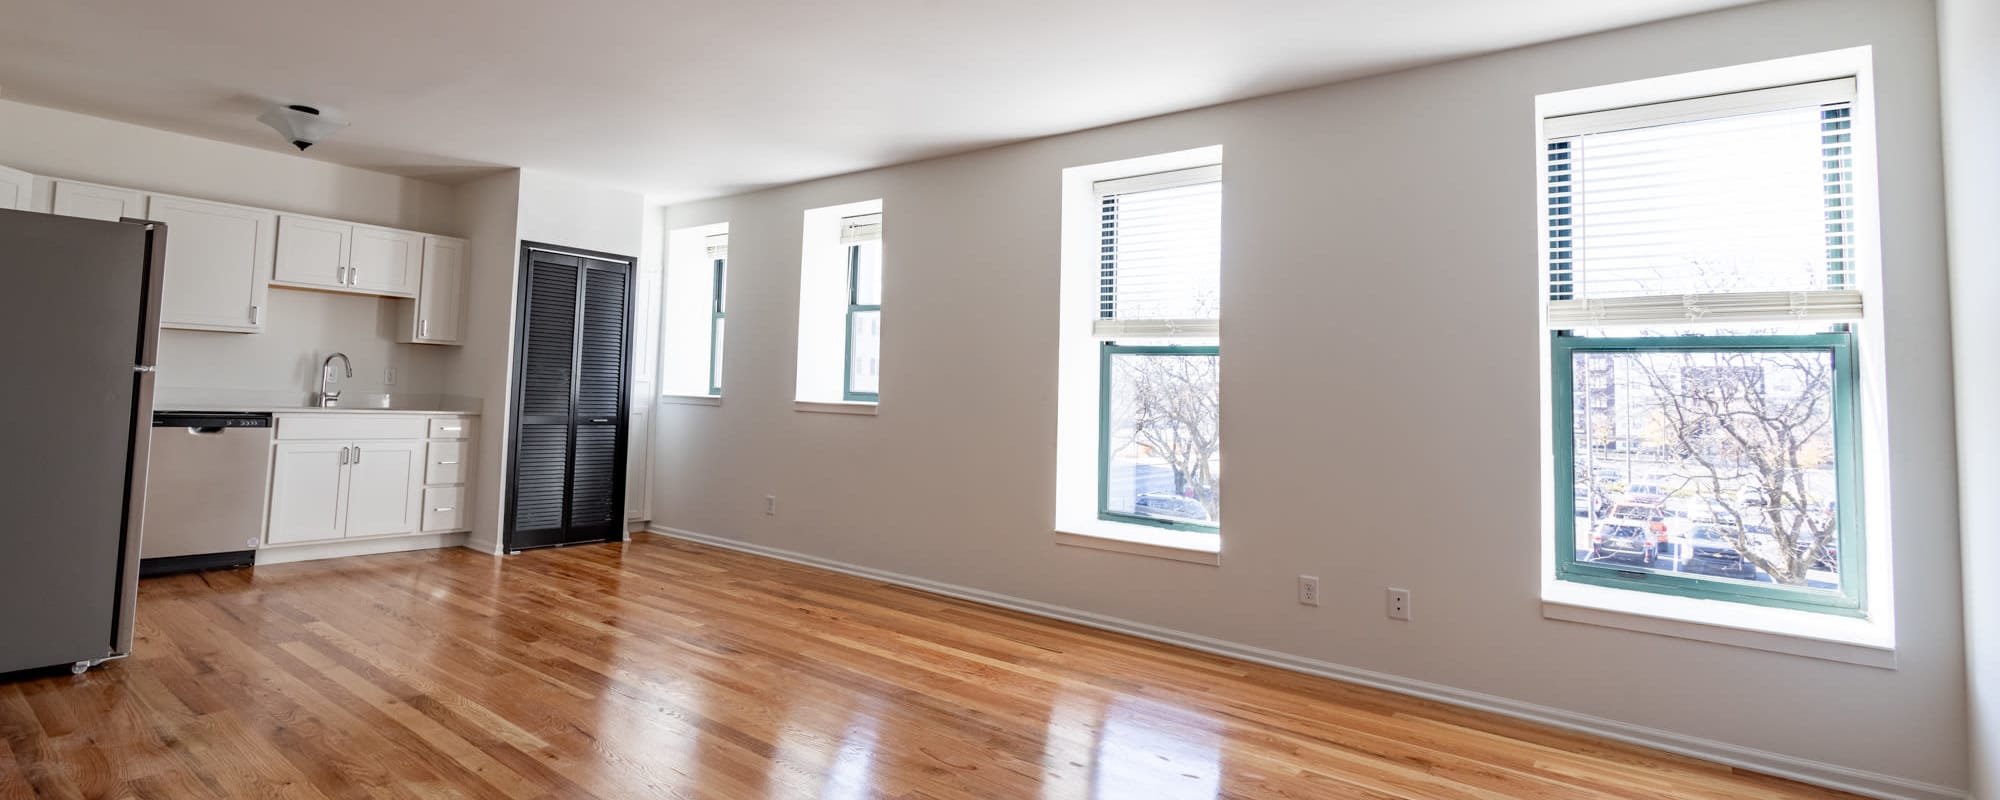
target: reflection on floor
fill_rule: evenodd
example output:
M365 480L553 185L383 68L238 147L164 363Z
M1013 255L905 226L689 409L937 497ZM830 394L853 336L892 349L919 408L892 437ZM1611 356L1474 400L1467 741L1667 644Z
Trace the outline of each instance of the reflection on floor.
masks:
M1837 795L1773 778L765 559L644 535L636 543L542 551L501 559L454 549L149 580L143 586L138 653L78 678L54 674L0 685L0 797L926 798L1213 798L1550 797L1799 798Z

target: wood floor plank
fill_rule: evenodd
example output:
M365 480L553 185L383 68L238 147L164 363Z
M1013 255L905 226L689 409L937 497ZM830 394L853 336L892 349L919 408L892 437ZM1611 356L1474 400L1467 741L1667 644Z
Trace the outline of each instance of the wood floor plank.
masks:
M1584 735L735 552L641 534L633 543L533 552L500 560L458 548L144 580L135 655L80 676L41 672L0 683L0 798L487 798L521 800L612 798L888 798L893 800L1283 798L1807 800L1847 795Z

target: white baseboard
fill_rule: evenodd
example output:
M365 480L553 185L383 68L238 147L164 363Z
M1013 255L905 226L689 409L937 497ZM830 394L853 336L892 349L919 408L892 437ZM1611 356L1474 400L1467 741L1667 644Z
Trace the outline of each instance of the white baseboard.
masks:
M833 571L1266 665L1511 717L1884 800L1970 800L1968 791L1726 743L1353 667L997 593L851 564L795 551L743 542L654 524L648 529L652 533Z
M337 541L261 548L256 552L255 564L259 566L317 560L461 546L465 544L469 535L465 532L397 536L349 541Z

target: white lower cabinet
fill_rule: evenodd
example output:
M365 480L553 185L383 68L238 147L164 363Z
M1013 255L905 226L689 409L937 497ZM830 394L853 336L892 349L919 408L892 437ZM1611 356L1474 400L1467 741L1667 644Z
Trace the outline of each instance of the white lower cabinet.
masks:
M460 486L425 487L423 509L423 531L451 531L465 528L464 487Z
M418 532L423 516L421 502L424 441L370 440L279 442L274 453L270 518L266 541L273 545Z
M467 502L471 499L467 479L471 472L471 420L461 417L435 417L430 421L427 448L428 456L423 466L421 480L424 485L422 508L422 530L426 532L447 532L467 529L469 521Z
M278 444L274 455L269 528L266 540L270 545L336 539L344 536L348 445L336 442L288 442Z
M414 532L418 530L421 519L421 495L424 443L419 441L356 442L349 465L345 517L345 535L349 537L372 536Z

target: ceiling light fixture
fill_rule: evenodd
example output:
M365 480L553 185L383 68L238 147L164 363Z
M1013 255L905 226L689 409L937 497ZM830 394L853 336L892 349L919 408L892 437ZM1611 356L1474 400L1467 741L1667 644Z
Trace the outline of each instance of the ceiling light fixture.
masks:
M346 122L335 120L323 115L319 109L304 105L284 105L271 108L259 116L258 120L276 130L302 152L325 137L347 126Z

